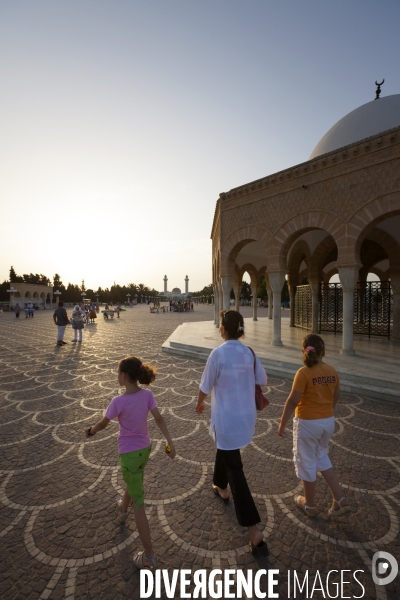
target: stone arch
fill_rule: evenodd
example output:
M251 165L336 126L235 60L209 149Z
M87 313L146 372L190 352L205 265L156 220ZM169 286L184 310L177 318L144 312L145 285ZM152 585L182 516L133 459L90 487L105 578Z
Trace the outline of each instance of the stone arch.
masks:
M270 240L267 249L268 270L273 271L287 271L287 255L292 244L299 236L308 231L315 229L322 229L332 236L334 240L338 243L338 236L344 224L342 220L332 213L321 211L314 211L300 214L286 222L274 235Z
M379 276L380 281L386 281L388 278L388 274L380 269L376 267L372 267L369 269L369 273L375 274L378 278Z
M396 240L388 233L386 231L379 229L375 227L375 228L370 231L364 239L363 241L368 240L372 241L380 245L385 252L389 261L390 267L390 271L400 272L400 247Z
M38 299L39 297L39 295L37 291L36 291L34 292L33 293L33 298Z
M260 272L264 273L266 269L267 268L263 267L259 270L253 265L249 263L248 263L239 268L238 269L239 275L242 280L243 276L243 275L246 271L249 274L251 282L251 286L255 285L259 285L258 284L260 277L259 271Z
M46 295L43 291L40 295L41 300L42 299L46 299Z
M323 269L325 265L337 260L337 256L338 252L336 243L332 236L329 236L322 240L315 250L311 258L311 267L309 275L310 280L315 281L321 281L323 278Z
M328 284L333 275L337 275L338 273L338 269L336 268L334 268L332 269L326 273L325 278L325 280Z
M310 269L311 259L311 254L309 246L305 240L298 240L290 251L287 262L288 270L288 279L290 285L298 285L300 280L299 274L301 265L304 259L306 263L308 270Z
M393 216L400 214L400 191L397 191L381 196L373 200L360 209L351 217L346 225L341 232L339 256L338 259L342 264L360 264L360 251L362 242L371 232L374 227L382 221Z
M32 296L31 297L31 293L30 291L26 291L25 294L25 298L31 298Z
M328 271L327 272L322 274L323 281L324 283L328 283L333 275L338 274L338 270L335 266L334 268L332 268Z
M302 281L304 277L308 276L308 269L304 269L300 271L298 275L298 282L300 282ZM295 284L298 285L299 285L299 283ZM290 284L292 285L291 281Z
M365 238L361 246L360 252L360 256L362 264L359 273L359 277L361 281L365 281L370 270L374 265L384 260L389 258L385 250L382 245L370 239Z
M257 240L266 250L271 236L270 231L257 226L247 226L237 230L226 239L221 248L221 276L234 276L234 269L236 258L241 249L249 243Z

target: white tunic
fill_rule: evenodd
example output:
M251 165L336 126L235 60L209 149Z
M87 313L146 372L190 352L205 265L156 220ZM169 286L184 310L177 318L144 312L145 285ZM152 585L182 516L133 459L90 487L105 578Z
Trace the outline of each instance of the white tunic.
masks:
M254 374L254 360L252 352L238 340L228 340L211 352L200 382L200 390L207 395L211 392L211 415L210 434L219 449L228 450L243 448L250 443L254 434L257 414L255 403L255 384L265 385L267 381L267 374L256 356L256 370Z

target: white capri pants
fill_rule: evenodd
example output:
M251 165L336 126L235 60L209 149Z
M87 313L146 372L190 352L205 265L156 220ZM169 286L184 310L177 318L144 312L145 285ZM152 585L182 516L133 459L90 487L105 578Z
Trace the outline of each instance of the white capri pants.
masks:
M317 471L325 471L333 466L327 454L330 438L334 432L335 424L334 417L324 419L308 420L295 417L293 420L293 454L296 474L299 479L311 482L316 481L316 475Z

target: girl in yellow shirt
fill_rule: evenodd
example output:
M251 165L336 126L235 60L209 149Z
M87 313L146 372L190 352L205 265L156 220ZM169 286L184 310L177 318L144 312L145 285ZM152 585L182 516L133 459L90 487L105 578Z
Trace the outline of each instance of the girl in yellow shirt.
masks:
M293 451L296 474L302 481L305 496L298 494L294 497L295 504L310 517L316 517L315 499L316 479L316 472L320 471L332 493L332 505L328 512L331 517L342 515L350 510L347 499L343 494L339 481L327 453L330 439L334 431L335 424L334 417L334 409L339 400L340 392L340 381L336 370L331 366L322 362L325 355L324 343L321 337L312 333L305 337L302 342L303 361L305 366L298 370L294 379L292 389L286 401L277 434L284 437L287 424L294 411L295 415L293 422Z

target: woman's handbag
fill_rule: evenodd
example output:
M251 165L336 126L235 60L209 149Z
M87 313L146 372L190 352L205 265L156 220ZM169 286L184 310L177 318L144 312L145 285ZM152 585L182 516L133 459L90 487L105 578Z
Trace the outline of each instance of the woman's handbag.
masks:
M264 395L261 387L259 384L255 384L255 402L257 411L261 411L262 410L267 406L269 405L269 401ZM248 347L251 351L253 355L254 359L254 374L256 371L256 361L255 354L251 347Z

